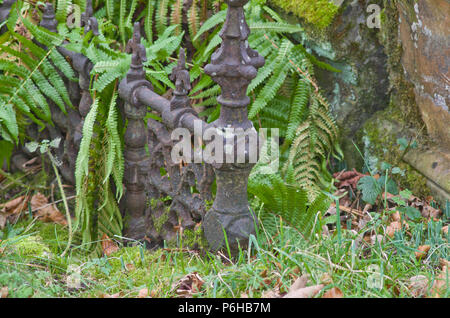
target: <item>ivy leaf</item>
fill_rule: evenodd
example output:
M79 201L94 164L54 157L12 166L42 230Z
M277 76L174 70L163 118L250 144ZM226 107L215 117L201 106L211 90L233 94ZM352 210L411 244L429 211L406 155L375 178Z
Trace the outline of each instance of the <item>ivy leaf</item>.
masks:
M357 185L357 189L361 191L363 196L362 195L362 200L368 203L373 205L380 194L380 188L377 183L377 181L374 177L370 176L366 176L362 178L361 178L358 183Z
M397 144L400 146L400 150L404 151L407 147L408 145L408 141L404 138L400 138L398 139L397 140Z
M398 195L399 191L396 183L395 182L395 181L388 177L386 182L386 176L381 176L378 180L379 187L384 190L386 184L386 191L394 195Z
M420 220L422 216L421 215L420 211L413 207L408 206L406 207L399 207L398 209L399 211L404 213L408 218L414 221Z

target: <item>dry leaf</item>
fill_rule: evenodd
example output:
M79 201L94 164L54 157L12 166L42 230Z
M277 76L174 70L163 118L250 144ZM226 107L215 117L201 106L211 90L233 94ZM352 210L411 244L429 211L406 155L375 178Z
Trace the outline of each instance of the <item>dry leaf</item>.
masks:
M391 222L386 228L386 230L385 234L387 234L390 238L394 237L395 232L400 231L401 231L402 227L401 223L398 221L393 221L395 222ZM409 226L406 222L405 222L403 224L408 230Z
M122 296L120 292L119 293L113 294L112 295L106 294L102 294L101 293L100 298L120 298Z
M365 176L365 174L360 173L353 169L352 171L348 171L340 172L333 174L333 176L337 181L336 180L336 185L338 188L342 188L348 186L352 187L352 189L356 190L357 186L357 184L361 178Z
M427 292L428 286L428 280L426 276L422 275L416 275L418 276L411 277L410 280L410 284L408 287L413 297L417 298L425 296Z
M65 216L58 210L54 204L49 204L48 200L42 193L37 193L32 197L30 202L32 211L36 211L35 216L39 219L44 222L51 222L56 223L62 225L67 225L67 221Z
M2 287L0 290L0 298L7 298L8 296L8 287Z
M292 292L298 289L305 288L309 280L310 276L309 274L304 274L295 281L291 286L289 290L289 292Z
M282 298L311 298L313 297L323 289L325 285L321 284L319 285L311 286L295 290L287 294Z
M327 291L326 291L322 297L323 298L343 298L343 293L338 287L334 287Z
M447 259L440 258L440 265L442 269L446 267L449 268L450 268L450 261L446 260Z
M101 242L103 254L107 256L109 256L115 252L119 250L119 248L117 244L113 241L105 234L103 234L102 239L102 244Z
M428 218L438 219L440 217L441 213L441 211L432 207L429 205L425 205L423 208L421 213L423 217Z
M450 279L449 271L447 266L444 266L442 271L439 276L438 276L434 282L432 287L431 292L432 297L436 298L440 298L446 295L446 292L448 288L447 283Z
M419 246L418 251L415 252L415 256L418 260L426 256L431 247L430 245L421 245L423 246Z
M442 229L443 235L444 233L447 237L448 233L448 225L447 225L443 227Z
M401 215L399 211L394 212L391 216L391 217L393 221L397 221L400 222L401 220Z
M192 294L198 293L202 290L201 289L204 284L204 280L199 276L197 272L195 272L187 275L181 279L176 283L173 285L173 289L175 289L176 294L182 297L192 297Z
M126 264L125 266L128 271L133 271L135 268L136 267L132 264Z
M3 229L7 222L15 223L19 217L21 212L26 209L28 201L28 196L21 196L3 204L0 204L0 229Z
M140 290L139 291L137 298L147 298L149 296L149 292L147 288L144 288Z
M28 197L26 196L21 196L19 197L14 199L6 203L0 205L1 210L0 212L7 214L14 214L19 213L23 210L26 205Z
M264 292L261 297L262 298L279 298L280 296L279 292L278 291L270 290L265 292Z

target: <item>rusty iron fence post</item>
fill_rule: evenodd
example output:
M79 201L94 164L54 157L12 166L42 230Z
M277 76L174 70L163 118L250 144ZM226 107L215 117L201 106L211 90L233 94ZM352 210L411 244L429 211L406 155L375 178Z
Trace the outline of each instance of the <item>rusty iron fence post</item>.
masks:
M211 63L204 70L222 87L222 95L217 98L222 107L219 119L211 124L201 123L201 131L208 129L215 129L222 132L225 140L224 157L230 148L236 150L238 141L235 135L226 137L225 130L237 128L247 131L249 135L257 136L256 131L247 116L247 107L251 100L246 94L247 87L257 74L257 69L264 65L264 59L255 51L249 48L247 40L250 30L245 20L243 7L249 0L228 0L228 11L226 21L221 32L223 42L217 52L213 54ZM249 236L255 232L255 219L250 212L247 195L248 176L253 165L248 159L249 141L253 136L247 136L245 140L246 160L242 163L222 161L213 165L216 176L217 192L212 208L203 217L203 229L211 249L216 250L225 246L225 238L234 251L239 245L243 246L247 244ZM154 126L165 126L169 131L181 126L194 132L195 123L199 121L195 111L189 106L186 94L189 87L182 61L174 72L173 80L176 80L176 90L171 102L153 92L150 84L145 80L144 71L141 63L145 50L134 42L129 46L133 48L133 59L140 63L133 62L130 72L120 85L119 94L134 112L142 110L141 119L147 106L161 115L163 123L150 123ZM144 139L145 133L137 131L142 129L142 119L135 120L129 134ZM136 206L136 200L127 203L127 211L142 214L143 205ZM127 180L125 189L135 196L136 188ZM132 168L136 163L132 161L127 173L132 175L136 168ZM139 26L135 25L135 35L139 33ZM137 161L144 160L143 152ZM134 147L142 146L143 140ZM144 196L139 191L139 199ZM185 55L181 52L180 61ZM135 41L140 39L135 36Z
M205 73L211 76L213 80L221 86L222 92L218 99L221 106L221 111L219 119L213 123L213 127L228 129L243 129L248 131L256 137L257 133L247 115L247 107L251 101L247 94L247 87L257 74L257 69L265 64L264 58L250 48L248 44L248 38L250 30L246 22L243 7L249 0L227 0L228 10L226 20L220 35L223 40L221 46L212 56L211 63L205 67ZM242 163L233 162L215 165L217 192L213 206L206 216L203 224L206 237L212 248L217 249L224 245L223 229L232 248L235 248L237 243L246 243L250 234L254 234L256 219L250 214L247 195L247 185L250 172L254 165L246 157L246 162ZM229 143L236 154L237 143L236 136L232 135ZM249 151L248 139L244 148Z
M247 110L250 100L246 93L248 85L256 77L258 68L264 65L264 58L248 46L249 27L246 22L243 7L249 0L226 0L228 7L227 17L220 35L223 41L220 47L213 55L210 64L205 67L205 72L221 86L222 92L218 99L221 109L220 117L210 125L199 119L197 113L191 106L188 94L191 87L183 49L181 48L179 62L170 76L176 87L170 100L156 94L146 76L143 64L146 60L146 49L141 43L140 24L135 22L133 36L125 50L132 56L130 69L119 85L119 97L125 102L124 111L127 123L124 139L125 147L124 151L125 165L124 175L125 195L123 204L126 222L125 235L131 239L142 240L147 236L159 244L176 237L178 229L197 230L200 223L211 250L217 250L225 246L225 239L233 251L247 244L249 236L255 232L256 219L250 212L247 194L248 175L255 163L250 160L250 140L258 137L257 133L247 115ZM197 163L172 162L171 153L175 145L171 135L176 128L186 128L192 138L198 131L198 126L202 135L208 129L214 129L223 140L223 159L210 163ZM66 136L67 153L73 154L77 152L82 136L82 126L93 102L90 92L90 75L93 65L89 58L60 46L57 50L70 61L79 80L74 90L82 96L77 98L78 110L71 122L75 123ZM98 24L93 15L92 4L89 0L81 21L86 33L91 31L98 36ZM52 31L58 31L52 4L47 3L41 25ZM245 157L243 162L237 160L238 143L244 141ZM149 108L160 116L160 120L149 119L144 123ZM208 208L212 199L211 188L216 174L216 194L212 207ZM228 132L234 129L245 131L244 139L234 132ZM69 170L74 165L70 164L62 169Z
M151 84L146 81L142 63L146 61L145 47L141 43L141 36L139 23L135 23L133 37L128 43L125 51L132 54L132 59L130 70L120 85L119 91L123 91L123 87L131 86L127 92L131 93L124 98L126 101L124 109L125 115L128 120L128 125L125 133L124 140L125 145L124 152L125 165L124 172L124 182L126 190L125 197L126 220L124 232L127 237L138 240L142 240L144 238L146 231L145 213L147 204L147 196L145 190L146 179L148 175L147 171L149 166L149 157L146 153L146 146L148 138L147 128L144 119L147 113L147 107L137 101L134 92L137 87L147 87L152 90Z

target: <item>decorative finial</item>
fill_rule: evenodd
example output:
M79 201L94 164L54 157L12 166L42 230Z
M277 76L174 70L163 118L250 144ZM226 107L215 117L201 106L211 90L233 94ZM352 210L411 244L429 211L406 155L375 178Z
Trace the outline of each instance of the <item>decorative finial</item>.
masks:
M140 25L138 21L134 25L133 37L128 42L126 48L126 53L132 54L132 60L130 70L127 75L128 81L139 80L145 79L145 72L143 69L143 62L147 62L145 46L141 44L141 40Z
M187 96L191 88L190 78L190 74L186 68L186 58L185 51L182 47L180 50L179 58L177 66L174 67L170 76L170 79L175 82L175 87L174 96L171 101L171 110L190 106L189 99Z
M58 23L55 17L55 12L52 4L50 3L46 3L44 9L43 15L41 20L40 25L41 26L52 32L56 33L57 31L57 27Z
M81 26L84 27L84 31L85 35L87 32L92 31L95 36L98 36L100 34L98 28L98 23L97 19L93 16L93 11L92 0L87 0L86 8L85 12L81 15Z
M249 0L227 0L228 8L226 20L222 29L220 35L223 40L220 48L212 55L211 62L205 68L205 73L211 76L213 80L221 86L222 90L221 96L218 97L218 102L223 105L221 116L218 120L223 124L228 124L247 121L246 106L250 103L250 99L247 95L247 88L250 83L257 75L257 69L264 65L264 58L249 47L248 38L250 33L250 29L246 21L243 7Z
M189 72L186 68L186 59L185 50L182 48L180 48L179 60L178 61L177 66L173 68L170 78L173 81L175 81L176 87L176 91L178 91L178 93L185 94L191 89L190 78Z

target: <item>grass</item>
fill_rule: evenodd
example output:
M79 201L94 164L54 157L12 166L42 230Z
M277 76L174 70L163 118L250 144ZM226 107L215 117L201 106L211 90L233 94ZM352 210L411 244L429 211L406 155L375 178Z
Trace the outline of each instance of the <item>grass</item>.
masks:
M235 259L230 260L226 252L214 254L198 252L179 248L148 251L141 244L131 247L122 247L108 257L90 258L83 253L83 247L78 245L76 239L67 256L60 256L66 245L68 236L60 226L32 221L28 219L13 226L9 225L1 232L0 253L0 287L8 287L10 297L104 297L110 295L117 297L136 297L141 289L147 288L152 297L178 297L175 286L185 275L197 273L205 283L198 289L193 291L193 297L212 297L237 298L246 295L252 298L259 298L269 291L286 292L297 277L306 273L311 275L311 284L327 283L326 287L316 296L319 297L330 288L338 287L346 297L411 297L411 292L408 288L412 276L423 275L433 282L439 274L439 258L448 259L448 238L435 236L443 222L433 222L427 227L418 225L410 229L412 238L399 231L392 239L372 245L364 242L356 246L358 234L342 227L340 238L335 230L331 235L307 241L294 229L280 224L274 237L261 228L256 237L251 237L249 247L241 251ZM31 237L42 237L41 241L51 253L22 254L18 246ZM419 242L434 243L426 259L417 260L414 254ZM383 232L385 222L381 216L373 218L362 231ZM80 274L80 289L72 288L66 282L73 269ZM375 285L383 277L381 289ZM448 283L446 296L449 296Z

